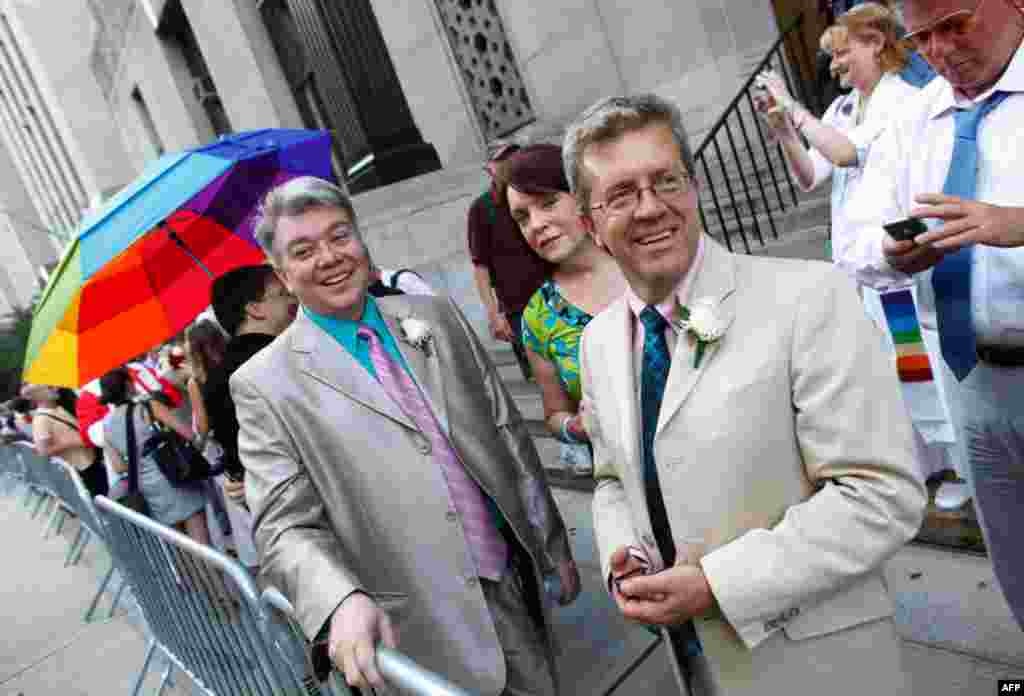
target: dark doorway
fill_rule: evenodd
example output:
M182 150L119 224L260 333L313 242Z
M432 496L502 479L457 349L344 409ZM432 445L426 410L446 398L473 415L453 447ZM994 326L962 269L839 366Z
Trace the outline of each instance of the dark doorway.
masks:
M339 167L350 191L354 193L375 188L440 169L441 164L435 149L424 141L414 121L386 47L369 0L261 0L259 8L306 127L332 130L338 145Z

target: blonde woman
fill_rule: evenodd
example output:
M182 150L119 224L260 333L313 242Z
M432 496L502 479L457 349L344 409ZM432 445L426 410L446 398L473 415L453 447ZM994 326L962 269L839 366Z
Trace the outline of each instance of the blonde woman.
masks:
M764 90L755 100L755 107L763 113L770 129L781 145L788 165L799 186L807 192L832 179L830 256L843 268L842 254L849 240L844 209L860 180L871 149L890 121L898 116L903 104L914 97L920 90L899 76L910 60L910 50L900 38L901 31L896 14L879 3L868 2L856 6L844 14L822 35L821 48L832 56L831 69L851 92L836 99L820 120L790 95L778 74L766 73L757 80Z
M788 164L801 188L809 191L831 178L831 256L836 265L852 273L858 265L853 227L847 223L847 204L858 187L872 148L890 123L898 118L905 103L914 99L920 90L900 76L910 61L911 51L901 38L902 30L894 13L876 2L867 2L848 10L822 37L821 46L832 55L832 69L852 92L835 100L820 121L788 95L776 75L765 75L760 81L768 92L755 102L781 143ZM924 348L913 348L922 355L927 354L930 376L900 371L904 398L914 424L919 466L924 477L938 476L949 470L965 471L953 428L946 385L951 377L941 356L937 332L917 326ZM910 286L903 288L889 288L884 294L867 287L860 288L867 313L889 338L895 361L898 341L905 340L907 315L911 316L916 326L916 299ZM967 485L953 481L943 484L934 498L940 507L954 510L968 501ZM902 328L898 337L891 329L898 323Z

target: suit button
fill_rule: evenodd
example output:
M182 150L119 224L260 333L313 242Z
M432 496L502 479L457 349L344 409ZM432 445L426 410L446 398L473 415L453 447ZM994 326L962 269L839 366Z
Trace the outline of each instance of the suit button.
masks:
M455 511L449 511L446 513L446 517L447 521L451 522L455 522L457 519L457 512Z
M473 576L469 577L467 577L465 581L468 587L475 587L478 581L477 577Z
M424 438L418 438L416 444L417 449L423 454L429 454L431 450L431 446L429 441Z

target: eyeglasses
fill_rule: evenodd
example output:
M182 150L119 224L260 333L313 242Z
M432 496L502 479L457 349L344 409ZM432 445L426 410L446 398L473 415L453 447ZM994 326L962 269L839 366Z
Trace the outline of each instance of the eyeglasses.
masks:
M644 191L650 191L657 197L663 200L678 196L684 195L692 189L692 179L687 173L677 171L663 174L656 178L653 184L645 187L629 186L617 189L608 194L605 201L590 205L591 211L599 211L603 209L611 216L625 216L631 214L639 205Z
M908 33L903 37L920 53L928 53L933 36L947 37L962 36L973 30L977 20L977 15L985 0L980 0L973 10L959 10L949 14L916 31Z

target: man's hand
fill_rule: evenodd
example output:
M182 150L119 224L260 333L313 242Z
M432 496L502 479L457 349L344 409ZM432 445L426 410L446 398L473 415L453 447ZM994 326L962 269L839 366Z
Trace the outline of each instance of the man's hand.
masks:
M244 479L236 481L226 477L223 480L222 488L226 497L234 502L244 504L245 498L245 488Z
M943 258L945 252L928 245L918 245L913 240L898 241L885 234L882 241L882 250L889 265L893 268L909 275L915 274L931 268Z
M1024 208L998 206L941 194L921 194L914 199L920 206L910 212L913 217L938 219L943 221L943 225L917 236L914 241L921 245L925 244L946 252L953 251L969 244L981 244L998 247L1024 247Z
M329 637L329 652L335 664L345 675L347 683L351 686L359 688L373 687L380 688L384 686L384 681L378 670L375 657L375 646L380 640L389 648L397 648L397 636L389 618L367 594L356 592L345 599L332 616Z
M507 342L512 342L514 338L511 326L505 314L501 312L494 312L489 315L489 322L492 335L495 339Z
M567 605L573 602L580 593L581 585L579 573L575 562L571 559L566 559L559 563L558 570L561 582L562 593L558 603L563 606Z
M644 573L649 566L630 553L628 547L619 547L612 555L610 559L610 590L614 599L619 607L620 611L624 611L626 599L621 590L621 584L627 578Z
M642 623L669 626L677 625L705 613L715 605L715 599L701 566L678 563L673 567L652 575L640 575L621 581L621 593L616 598L624 617Z

